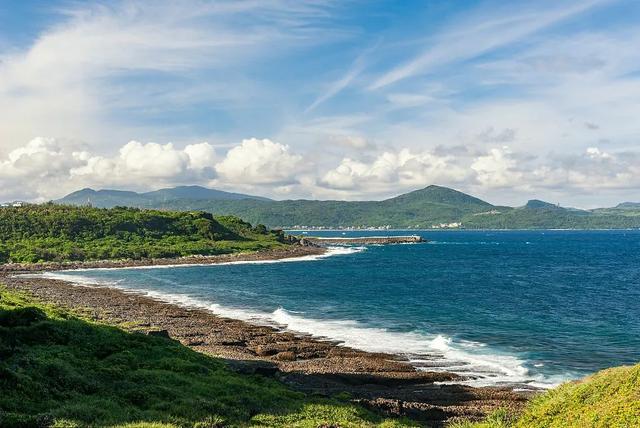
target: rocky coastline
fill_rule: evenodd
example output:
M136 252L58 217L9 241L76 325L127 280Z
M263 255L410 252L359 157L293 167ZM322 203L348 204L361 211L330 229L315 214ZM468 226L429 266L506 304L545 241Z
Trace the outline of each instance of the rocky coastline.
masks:
M328 249L313 245L303 245L293 244L283 248L253 252L212 255L197 255L174 258L159 258L137 259L111 260L85 261L50 262L36 263L18 263L0 264L0 275L12 273L52 271L100 268L119 268L153 266L196 265L217 264L224 263L248 261L275 260L298 257L320 255L324 254Z
M64 281L30 276L20 276L20 272L95 267L117 267L142 266L142 262L132 261L94 263L65 264L13 267L0 269L0 283L10 288L28 292L40 300L74 310L94 320L123 327L127 330L166 337L170 340L176 340L200 352L225 359L232 369L245 373L254 373L276 378L299 391L324 395L347 394L354 401L384 413L408 416L432 426L440 426L448 421L464 418L475 420L498 408L520 409L531 394L517 392L509 388L477 388L461 385L439 383L463 380L459 376L451 373L419 371L409 363L394 355L366 352L342 346L338 343L283 331L274 327L254 325L243 321L221 317L203 309L182 307L140 295L106 287L80 287ZM146 265L159 265L221 263L232 261L278 259L299 256L322 254L323 248L297 246L290 250L238 255L215 256L203 258L156 260Z

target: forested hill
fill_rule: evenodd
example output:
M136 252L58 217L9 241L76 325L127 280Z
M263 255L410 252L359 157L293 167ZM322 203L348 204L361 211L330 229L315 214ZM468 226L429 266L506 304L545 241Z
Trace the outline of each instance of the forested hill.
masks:
M501 229L544 229L555 228L578 229L611 229L640 227L640 208L636 208L631 204L625 204L623 209L580 210L562 207L539 200L532 200L520 207L497 206L453 189L435 185L381 201L339 201L293 200L277 201L251 198L237 199L221 199L217 197L182 197L183 193L165 192L165 199L132 199L128 191L124 197L119 197L117 191L83 191L84 196L91 194L90 203L99 206L121 205L178 210L202 210L218 215L236 215L250 222L264 224L271 227L361 227L432 228ZM87 204L88 198L78 196L77 192L58 201L62 203Z
M139 193L131 191L113 190L95 190L87 188L74 192L66 196L57 202L65 204L78 205L89 205L97 207L108 208L118 206L129 206L143 208L158 208L165 202L179 199L198 200L241 200L245 199L266 201L270 199L262 197L238 193L227 192L214 189L210 189L199 186L179 186L172 188L166 188L143 193Z
M284 238L282 232L269 231L262 224L255 227L233 216L214 217L211 213L193 211L179 212L162 211L120 207L108 209L50 204L0 208L0 263L21 262L118 259L221 254L244 250L256 250L283 246Z

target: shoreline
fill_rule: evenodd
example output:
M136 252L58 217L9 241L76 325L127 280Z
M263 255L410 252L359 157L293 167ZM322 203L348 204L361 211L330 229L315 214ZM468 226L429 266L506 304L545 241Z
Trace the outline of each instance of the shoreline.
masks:
M95 321L120 326L129 331L137 331L168 336L199 352L225 359L232 368L243 373L255 373L274 377L298 391L329 396L347 391L356 402L384 413L408 416L437 425L444 421L459 418L478 419L501 406L518 411L533 393L516 391L511 387L473 387L454 383L465 379L453 373L417 370L409 361L397 355L362 351L344 346L337 342L289 332L277 328L219 316L206 309L181 306L137 293L109 287L78 286L70 281L19 275L19 274L68 269L185 265L192 265L193 258L155 260L153 264L143 264L149 261L104 262L85 264L60 264L21 269L0 270L0 282L12 289L25 291L42 301L64 307L81 313ZM197 258L197 264L210 264L249 261L281 260L286 258L325 254L327 249L301 246L292 251L276 251Z
M15 274L31 272L47 272L69 270L96 269L138 268L147 267L166 267L206 265L242 262L274 261L309 256L321 256L327 254L327 249L316 246L291 245L289 248L275 249L261 251L211 255L197 255L171 258L132 259L56 262L0 264L0 274Z

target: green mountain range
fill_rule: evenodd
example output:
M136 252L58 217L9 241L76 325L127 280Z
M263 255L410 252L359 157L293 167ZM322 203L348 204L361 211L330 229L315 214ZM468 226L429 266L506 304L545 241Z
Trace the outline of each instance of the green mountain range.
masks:
M196 186L180 186L173 188L166 188L144 193L139 193L131 191L111 190L95 190L87 188L72 193L59 200L65 204L78 205L90 205L103 208L110 208L116 206L152 207L165 202L182 199L197 200L234 200L251 199L268 201L270 199L261 197L237 193L228 192Z
M522 207L497 206L453 189L433 185L425 188L380 201L342 201L290 200L278 201L247 195L219 191L196 186L180 187L144 193L85 189L73 193L55 202L60 204L89 205L100 207L129 206L135 207L174 210L202 210L218 215L236 215L251 223L261 223L271 227L291 228L296 227L363 227L428 228L505 229L545 229L556 228L579 229L599 229L640 228L640 204L625 203L613 208L586 210L562 207L539 200L531 200Z

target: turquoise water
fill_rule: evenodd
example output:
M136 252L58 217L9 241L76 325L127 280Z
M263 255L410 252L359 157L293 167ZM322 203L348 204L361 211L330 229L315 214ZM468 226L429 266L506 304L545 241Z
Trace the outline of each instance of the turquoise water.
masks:
M514 231L510 232L424 231L419 233L431 242L419 244L338 248L326 257L285 262L163 268L92 270L57 273L81 283L143 291L153 296L182 304L205 307L223 315L272 325L342 341L347 345L369 350L403 354L419 367L431 370L448 370L467 375L473 385L515 384L548 386L607 367L638 362L640 358L640 231ZM407 234L400 232L322 232L326 236Z

